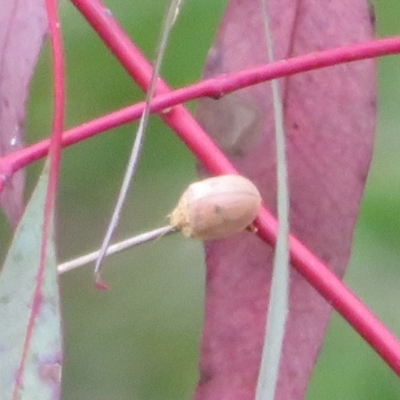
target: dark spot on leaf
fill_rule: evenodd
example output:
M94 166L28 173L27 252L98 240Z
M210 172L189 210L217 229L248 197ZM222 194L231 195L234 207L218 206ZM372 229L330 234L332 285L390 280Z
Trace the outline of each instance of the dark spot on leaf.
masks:
M211 370L203 368L201 371L201 377L200 375L199 385L204 384L205 384L213 379L213 375L214 375L211 371Z
M375 8L373 4L370 3L368 4L369 8L369 16L372 27L375 27L376 23L376 17Z
M221 214L223 210L222 207L218 206L220 205L216 205L215 204L214 209L215 214Z
M223 59L222 55L223 55L222 43L218 43L218 41L216 41L216 42L210 50L208 54L206 66L204 73L204 78L207 78L213 76L218 73L220 73L224 70L223 63Z
M22 261L23 258L20 252L16 253L15 253L13 257L13 261L14 263L18 263Z
M0 304L8 305L6 304L8 304L10 300L9 296L0 296Z

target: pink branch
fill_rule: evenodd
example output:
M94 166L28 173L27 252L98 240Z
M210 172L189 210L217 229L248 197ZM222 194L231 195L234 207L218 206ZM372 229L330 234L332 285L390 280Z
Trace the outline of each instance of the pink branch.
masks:
M400 49L400 37L395 37L338 48L279 61L252 69L227 74L199 82L183 88L160 94L152 100L151 112L155 113L170 109L185 102L203 97L210 97L217 98L234 91L273 79L284 77L307 71L335 65L345 62L352 62L368 58L399 53ZM66 147L84 140L100 133L140 118L145 104L141 102L90 121L64 132L62 139L62 146ZM0 159L0 170L8 177L20 169L45 156L49 150L49 138L6 156ZM3 188L0 181L0 190Z

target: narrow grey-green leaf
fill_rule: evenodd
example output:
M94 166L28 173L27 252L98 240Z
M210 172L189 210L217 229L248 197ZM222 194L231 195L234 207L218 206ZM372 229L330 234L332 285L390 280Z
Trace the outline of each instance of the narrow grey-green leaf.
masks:
M279 369L285 332L286 319L288 311L289 293L289 251L288 246L289 224L289 193L286 156L285 152L286 144L284 128L283 108L277 80L271 81L276 144L277 174L277 202L278 232L274 258L271 286L263 348L259 373L256 390L256 400L274 400L279 374ZM273 40L269 26L269 19L266 1L261 0L266 45L269 63L274 61L273 46Z
M44 274L40 275L40 258L44 209L48 176L48 169L46 165L16 232L5 262L0 278L0 391L2 399L58 399L60 394L60 379L62 354L59 297L52 223L47 240L45 267Z

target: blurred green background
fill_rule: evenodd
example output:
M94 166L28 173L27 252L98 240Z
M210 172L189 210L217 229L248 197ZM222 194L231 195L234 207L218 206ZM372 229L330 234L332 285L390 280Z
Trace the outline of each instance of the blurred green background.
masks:
M61 277L65 340L63 400L189 400L197 380L197 352L202 319L204 272L202 246L176 235L108 259L104 277L112 290L105 293L93 290L92 270L89 266ZM379 121L374 159L355 235L352 260L345 281L384 323L400 337L399 289L400 285L400 141L399 137L400 115L400 56L379 60ZM120 184L135 128L130 124L67 149L64 153L59 194L57 235L59 259L63 261L99 247ZM67 126L71 127L144 98L70 3L61 2L61 10L67 67ZM193 158L179 141L155 118L151 118L141 163L116 236L121 238L162 225L182 190L195 176ZM339 316L334 313L316 370L309 388L307 400L364 400L371 399L392 400L400 398L400 384L394 374ZM187 0L171 37L162 72L163 77L175 88L199 79L204 60L226 1ZM166 0L120 0L108 3L113 13L148 57L152 60ZM47 46L43 53L32 85L27 126L27 140L31 143L48 135L51 111L49 52ZM400 3L396 0L376 0L378 36L400 34ZM42 164L37 163L28 168L28 194L32 188ZM2 243L5 249L9 239L4 232ZM7 225L2 219L3 233Z

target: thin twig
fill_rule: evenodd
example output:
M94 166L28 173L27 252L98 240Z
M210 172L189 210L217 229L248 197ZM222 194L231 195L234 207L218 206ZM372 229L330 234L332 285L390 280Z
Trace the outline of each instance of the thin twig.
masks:
M94 273L95 273L95 282L100 283L100 272L106 252L118 223L127 194L137 167L143 145L145 133L150 114L150 107L151 101L155 93L161 65L165 52L169 35L172 27L176 19L179 8L182 0L172 0L169 7L162 26L157 54L155 64L152 73L150 84L146 95L145 106L139 125L126 169L121 187L111 219L105 235L96 261Z
M108 256L135 246L157 239L161 237L178 231L171 226L165 226L154 230L144 233L122 241L112 245L108 247L106 254ZM59 264L57 268L58 274L62 274L76 268L80 267L89 263L96 260L99 255L100 251L95 251L90 253L72 260Z

